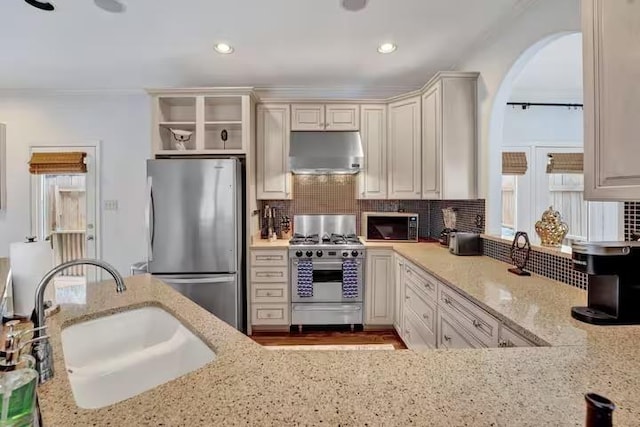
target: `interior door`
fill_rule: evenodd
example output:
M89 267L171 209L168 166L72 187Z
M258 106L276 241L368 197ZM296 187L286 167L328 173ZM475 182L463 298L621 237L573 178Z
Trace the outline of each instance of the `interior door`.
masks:
M87 173L46 175L32 175L31 196L32 234L40 240L49 238L52 242L56 264L82 258L100 258L99 247L98 205L99 201L98 188L98 150L96 146L32 146L30 152L86 152ZM57 294L69 294L65 302L84 302L84 289L87 283L98 281L100 276L96 268L82 266L69 269L55 278Z

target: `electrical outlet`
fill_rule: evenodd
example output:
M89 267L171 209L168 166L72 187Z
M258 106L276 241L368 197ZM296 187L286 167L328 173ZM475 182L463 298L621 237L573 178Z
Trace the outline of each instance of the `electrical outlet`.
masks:
M118 200L105 200L104 203L104 210L107 211L117 211L118 209Z

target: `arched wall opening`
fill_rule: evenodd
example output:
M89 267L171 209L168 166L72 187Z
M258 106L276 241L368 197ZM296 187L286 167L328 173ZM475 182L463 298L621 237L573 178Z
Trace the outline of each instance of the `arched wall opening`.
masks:
M501 208L502 154L505 114L505 106L511 95L514 82L532 58L551 43L565 36L578 33L577 31L562 31L544 37L526 49L522 53L514 62L502 80L494 98L491 112L488 133L489 142L488 147L488 184L486 192L487 205L486 210L486 234L501 235Z

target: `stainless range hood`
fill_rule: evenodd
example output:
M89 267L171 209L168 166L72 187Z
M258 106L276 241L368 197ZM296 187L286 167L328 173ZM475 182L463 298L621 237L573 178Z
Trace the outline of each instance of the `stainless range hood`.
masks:
M290 141L289 163L290 171L295 174L355 174L360 171L364 157L359 131L292 131Z

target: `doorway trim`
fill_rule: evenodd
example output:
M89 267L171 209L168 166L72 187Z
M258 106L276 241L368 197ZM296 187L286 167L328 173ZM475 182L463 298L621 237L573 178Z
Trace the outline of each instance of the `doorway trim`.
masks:
M40 149L50 150L55 147L66 148L71 147L75 148L90 147L95 150L95 227L95 235L96 241L95 250L97 259L102 259L102 225L101 218L102 214L101 207L101 145L102 141L98 140L92 140L88 141L76 141L60 143L61 142L46 142L29 145L29 154ZM34 206L37 202L35 199L38 193L39 180L32 175L30 183L30 216L31 220L30 229L31 235L36 236L38 229L38 213ZM101 271L98 269L98 280L101 280Z

